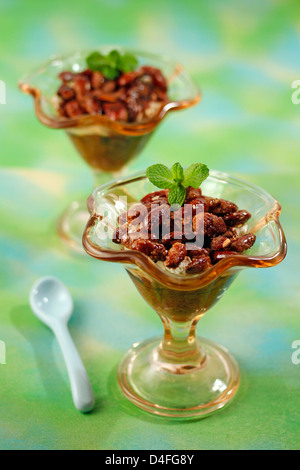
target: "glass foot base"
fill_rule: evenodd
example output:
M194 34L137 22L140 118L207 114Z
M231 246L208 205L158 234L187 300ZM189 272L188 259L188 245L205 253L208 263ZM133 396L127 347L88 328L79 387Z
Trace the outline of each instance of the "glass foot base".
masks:
M82 238L84 230L89 218L89 213L87 208L87 204L86 200L83 201L76 201L72 202L70 206L64 212L59 220L58 225L58 232L61 239L71 248L79 253L86 254L82 246Z
M158 349L162 338L155 338L135 345L130 349L119 366L118 373L118 380L122 391L129 400L142 409L157 415L180 418L204 417L222 408L232 400L238 389L240 377L239 368L233 356L223 347L207 339L199 338L200 343L204 354L202 363L193 368L181 367L175 368L164 367L164 363L159 360Z

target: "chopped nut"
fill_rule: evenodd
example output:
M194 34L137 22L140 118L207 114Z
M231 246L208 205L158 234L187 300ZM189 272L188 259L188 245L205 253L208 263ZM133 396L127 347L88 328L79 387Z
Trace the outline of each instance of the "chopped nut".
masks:
M187 267L186 272L189 274L194 274L203 272L211 267L212 267L211 261L209 256L204 255L193 259L189 265Z
M236 250L238 252L242 252L252 247L256 239L255 234L254 236L251 232L240 237L231 240L231 248L232 250Z
M225 214L234 212L238 210L238 209L237 205L229 201L222 199L221 199L214 198L209 201L208 207L208 211L216 215L223 215Z
M217 237L212 239L211 244L210 246L212 250L221 250L229 246L231 242L232 241L228 238L224 236L219 236Z
M204 235L209 237L213 237L217 235L222 234L227 230L226 224L222 218L210 213L206 212L205 211L204 215L201 213L195 216L193 220L193 228L194 232L198 234L201 230L202 224L203 222L204 231Z
M228 227L243 225L251 216L251 215L248 211L244 210L240 210L238 211L229 213L224 215L223 218L224 221Z
M165 261L166 266L170 268L175 268L183 261L186 256L187 252L186 248L184 244L176 242L177 243L173 244L169 251Z
M131 249L139 251L149 256L152 260L156 261L160 260L163 261L166 259L168 252L163 244L150 240L140 239L136 239L138 240L133 241L130 246Z

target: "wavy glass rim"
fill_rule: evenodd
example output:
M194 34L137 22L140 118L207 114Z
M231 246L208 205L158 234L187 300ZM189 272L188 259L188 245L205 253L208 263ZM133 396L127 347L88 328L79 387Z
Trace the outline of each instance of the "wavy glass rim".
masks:
M67 129L77 127L84 127L96 125L100 125L113 130L119 133L130 135L139 135L147 133L154 129L170 111L178 110L188 108L197 104L201 99L201 93L197 85L182 65L166 56L119 46L105 46L94 48L93 50L108 51L112 49L117 49L124 52L129 52L138 56L156 60L160 60L174 65L171 76L166 78L168 82L184 71L189 79L195 90L195 96L181 100L168 102L161 107L153 118L137 123L126 123L119 121L113 121L103 115L84 115L76 118L52 117L45 113L43 110L42 102L43 94L39 87L35 87L30 84L31 78L45 70L57 61L62 61L73 56L78 57L84 54L88 55L91 50L78 50L68 54L53 56L46 62L19 81L19 87L22 92L26 94L30 94L34 100L34 105L36 114L41 123L49 127L57 129Z
M90 198L88 204L91 215L84 232L82 241L85 251L91 256L101 260L126 264L135 265L164 285L177 290L195 290L211 283L221 275L231 268L243 268L250 267L263 268L275 266L281 262L286 256L287 250L286 238L279 220L281 210L281 206L277 200L273 198L270 194L257 185L250 184L241 179L219 171L210 170L210 176L223 181L241 183L264 198L268 202L271 207L261 219L253 226L249 228L249 232L255 233L262 228L272 222L274 222L279 235L279 249L274 253L261 256L255 256L239 254L226 257L219 261L205 272L198 274L189 274L181 275L172 273L165 271L155 264L148 256L141 252L128 249L124 250L111 250L94 244L89 235L90 231L99 219L99 215L92 213L93 209ZM91 199L94 193L99 192L102 196L116 188L145 179L146 179L145 172L140 172L132 176L118 179L97 188L90 197Z

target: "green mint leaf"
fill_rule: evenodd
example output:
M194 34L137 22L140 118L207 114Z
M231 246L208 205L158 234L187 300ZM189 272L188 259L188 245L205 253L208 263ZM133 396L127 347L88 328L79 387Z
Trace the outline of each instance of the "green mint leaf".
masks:
M177 183L181 183L183 181L184 177L184 172L183 168L180 163L176 162L171 168L172 173L174 181Z
M189 167L184 170L184 178L182 184L186 187L191 186L195 188L198 188L204 180L208 177L209 173L209 169L208 168L205 164L200 163L196 163L189 166Z
M170 169L164 165L160 164L156 164L151 166L146 170L146 175L150 182L159 188L164 189L168 189L173 188L174 184L172 173Z
M119 72L114 67L107 65L103 65L100 70L103 75L109 80L112 80L118 77L119 76Z
M177 205L182 206L186 196L186 189L181 185L183 184L176 184L170 189L168 197L168 201L170 205L171 206L176 204Z
M121 58L121 57L120 53L116 50L112 50L107 56L107 60L110 66L114 68L118 68Z
M125 73L128 72L132 71L137 68L138 64L138 61L132 54L126 53L124 55L120 57L119 66L120 70Z
M100 68L107 63L106 62L105 56L104 56L98 52L93 52L86 58L86 62L88 66L91 70L98 70L99 72L99 66Z

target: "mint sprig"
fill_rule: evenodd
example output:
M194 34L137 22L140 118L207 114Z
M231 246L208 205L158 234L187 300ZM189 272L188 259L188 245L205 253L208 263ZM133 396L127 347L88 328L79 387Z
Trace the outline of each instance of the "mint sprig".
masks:
M138 65L138 61L136 57L129 53L122 54L116 50L112 50L106 55L102 54L97 51L91 53L86 59L87 66L92 70L101 72L107 79L112 80L118 77L121 72L127 73L135 69Z
M184 202L186 195L186 188L191 186L197 189L209 175L209 169L205 164L197 163L191 165L185 169L177 162L170 169L166 166L162 164L156 164L149 167L146 171L146 175L151 183L162 189L170 189L168 197L168 201L171 206L175 204L181 206Z

